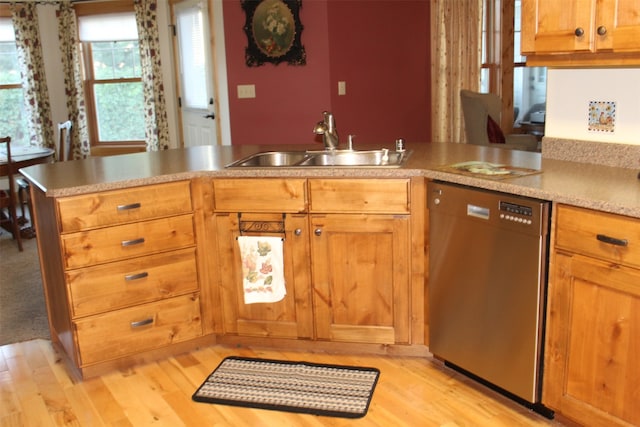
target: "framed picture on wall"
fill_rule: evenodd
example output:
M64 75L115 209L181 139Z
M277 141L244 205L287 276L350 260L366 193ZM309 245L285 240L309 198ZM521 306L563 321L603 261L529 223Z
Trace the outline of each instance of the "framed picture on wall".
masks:
M300 21L299 12L302 5L302 0L242 0L241 5L246 14L246 21L244 29L248 39L248 44L245 54L247 66L254 67L269 63L278 64L285 62L291 65L306 65L306 53L301 41L301 34L303 27Z

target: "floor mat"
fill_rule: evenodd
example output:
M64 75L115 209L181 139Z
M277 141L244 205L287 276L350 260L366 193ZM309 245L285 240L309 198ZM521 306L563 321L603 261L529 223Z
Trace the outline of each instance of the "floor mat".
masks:
M196 401L228 405L349 418L359 418L366 415L380 372L377 368L343 366L302 362L236 357L226 357L191 397Z

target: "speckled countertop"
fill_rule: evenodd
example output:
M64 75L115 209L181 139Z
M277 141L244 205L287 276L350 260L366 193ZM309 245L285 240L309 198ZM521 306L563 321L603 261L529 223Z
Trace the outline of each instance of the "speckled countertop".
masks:
M83 160L33 166L20 170L30 181L52 197L59 197L204 176L223 177L381 177L404 177L419 176L547 200L640 218L640 180L636 178L640 168L640 146L615 144L590 143L544 139L542 154L452 143L406 143L413 152L403 168L281 168L259 169L225 169L225 164L262 150L311 149L317 150L319 146L236 146L230 147L206 146L106 157L94 157ZM541 170L538 174L500 180L450 173L442 170L443 166L461 162L475 160ZM382 148L382 146L360 146L356 149Z

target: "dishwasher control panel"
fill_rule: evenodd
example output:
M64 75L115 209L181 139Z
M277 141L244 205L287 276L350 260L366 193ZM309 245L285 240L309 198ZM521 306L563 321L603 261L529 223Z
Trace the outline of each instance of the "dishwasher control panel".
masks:
M511 202L499 201L500 218L510 221L526 224L532 224L533 210L530 206L528 206L517 204Z

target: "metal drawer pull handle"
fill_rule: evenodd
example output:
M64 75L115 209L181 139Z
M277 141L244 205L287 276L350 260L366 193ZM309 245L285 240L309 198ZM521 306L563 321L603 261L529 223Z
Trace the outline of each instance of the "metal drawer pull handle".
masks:
M151 324L153 323L153 318L148 318L143 320L132 322L130 324L131 328L136 328Z
M146 239L142 238L137 238L139 239L128 240L122 241L121 244L122 247L130 246L144 243Z
M146 272L142 272L140 273L125 275L125 281L131 281L148 277L148 273Z
M628 246L628 240L626 239L620 239L601 234L597 234L597 240L606 243L614 245L619 246L625 247Z
M118 205L117 208L118 211L123 211L140 208L141 207L141 203L131 203L133 204L122 205Z

